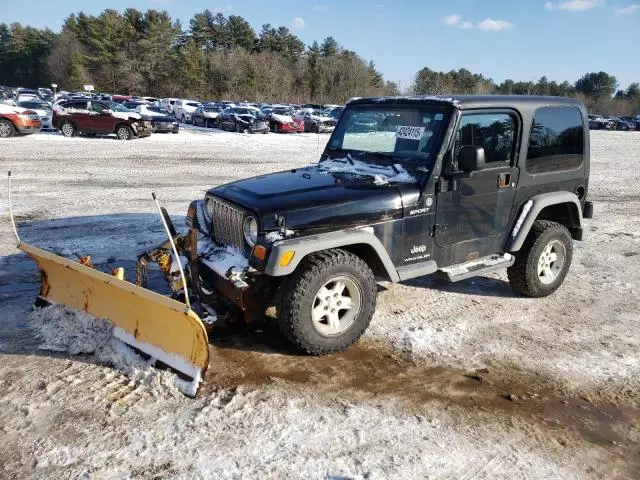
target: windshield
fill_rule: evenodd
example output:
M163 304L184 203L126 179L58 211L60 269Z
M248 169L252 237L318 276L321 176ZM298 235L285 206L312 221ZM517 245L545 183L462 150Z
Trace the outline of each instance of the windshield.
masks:
M293 111L292 109L284 108L275 108L277 109L273 109L272 113L274 114L281 115L289 116L293 115Z
M257 112L251 109L245 108L236 108L235 111L238 115L244 115L249 114L255 116Z
M390 106L362 107L356 106L345 109L328 144L328 150L340 150L364 154L373 153L391 158L404 158L423 163L434 160L438 152L449 116L445 107L432 105L403 107L405 106Z
M221 108L212 106L206 106L208 107L203 107L203 110L206 112L220 112L221 110Z
M113 111L118 112L131 112L131 110L116 102L113 102L109 103L109 106Z
M51 107L47 104L42 102L34 102L22 101L24 102L19 102L18 106L25 108L34 109L38 109L47 111L51 111Z
M199 107L200 105L199 103L189 102L187 102L186 105L188 106L195 107Z

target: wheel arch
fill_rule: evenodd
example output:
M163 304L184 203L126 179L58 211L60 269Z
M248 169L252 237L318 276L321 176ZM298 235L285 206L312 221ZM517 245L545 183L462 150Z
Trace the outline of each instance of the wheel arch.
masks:
M582 207L576 194L569 192L552 192L534 196L523 205L509 238L506 250L512 252L520 250L533 225L536 220L546 220L558 223L566 227L574 240L582 240L583 235L582 222Z
M349 252L361 258L372 270L376 276L395 282L399 281L399 275L389 255L383 245L373 233L363 229L351 229L326 233L276 242L272 248L265 269L265 273L272 276L285 276L293 273L304 258L311 254L331 249L341 249ZM295 252L292 261L285 267L280 266L279 260L284 253L291 250Z
M134 137L135 135L136 137L136 133L134 130L131 126L131 125L124 121L121 121L116 124L113 131L114 134L117 134L118 129L123 126L127 127L132 133Z

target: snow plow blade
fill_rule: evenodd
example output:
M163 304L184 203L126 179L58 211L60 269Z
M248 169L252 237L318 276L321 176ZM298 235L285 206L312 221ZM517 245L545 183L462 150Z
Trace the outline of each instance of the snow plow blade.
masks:
M18 248L28 254L38 265L41 277L40 298L46 302L61 304L70 308L86 312L95 317L109 319L114 325L113 336L173 369L186 381L180 383L180 389L189 396L195 395L208 365L209 353L208 337L204 326L197 314L182 303L102 272L24 243L19 243Z

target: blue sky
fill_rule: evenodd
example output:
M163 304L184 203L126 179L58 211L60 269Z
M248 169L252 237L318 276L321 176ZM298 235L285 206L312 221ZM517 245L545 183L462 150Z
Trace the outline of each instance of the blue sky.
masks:
M289 26L306 44L332 35L345 47L355 51L368 60L373 60L386 79L396 81L404 88L409 86L415 73L422 67L445 71L464 67L500 82L506 78L517 80L535 80L544 74L551 80L573 82L585 73L602 70L615 75L622 88L640 79L640 0L449 0L445 2L432 0L297 0L292 1L246 0L112 0L107 3L82 0L62 0L55 2L40 0L3 0L0 10L0 23L16 22L59 30L64 19L73 12L98 13L107 6L120 10L131 7L143 10L151 8L166 10L186 27L193 13L208 9L242 16L258 31L263 23Z

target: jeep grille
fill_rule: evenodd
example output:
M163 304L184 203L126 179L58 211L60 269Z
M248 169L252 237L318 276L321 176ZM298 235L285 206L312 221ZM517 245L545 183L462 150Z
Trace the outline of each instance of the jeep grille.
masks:
M243 224L245 217L245 212L215 197L211 197L209 201L213 203L213 239L218 243L222 245L229 245L237 248L242 251L245 249L245 243L243 231Z

